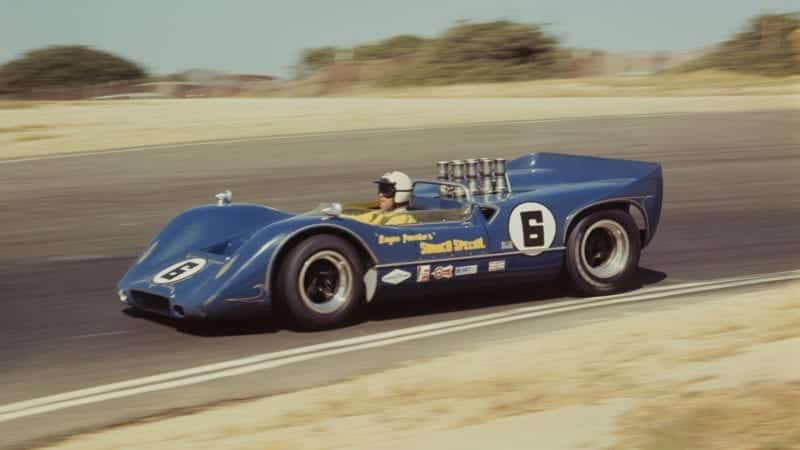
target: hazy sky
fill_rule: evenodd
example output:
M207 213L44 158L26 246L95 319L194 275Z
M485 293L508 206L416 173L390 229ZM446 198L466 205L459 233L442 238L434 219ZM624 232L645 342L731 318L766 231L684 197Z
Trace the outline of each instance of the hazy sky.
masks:
M800 0L405 0L399 1L377 0L227 0L0 0L0 64L31 49L47 45L82 44L114 52L138 62L152 72L161 74L199 67L246 73L267 73L285 76L303 48L326 45L346 47L403 33L434 37L459 20L477 21L503 19L532 23L549 23L548 29L563 39L565 45L612 50L663 50L696 48L723 40L744 26L748 18L759 13L800 11Z

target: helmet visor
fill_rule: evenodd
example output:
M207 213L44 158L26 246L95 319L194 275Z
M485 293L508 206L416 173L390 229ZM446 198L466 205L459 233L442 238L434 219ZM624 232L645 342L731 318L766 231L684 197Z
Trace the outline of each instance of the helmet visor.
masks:
M396 190L394 184L387 181L382 180L378 182L378 194L384 197L393 198L395 194Z

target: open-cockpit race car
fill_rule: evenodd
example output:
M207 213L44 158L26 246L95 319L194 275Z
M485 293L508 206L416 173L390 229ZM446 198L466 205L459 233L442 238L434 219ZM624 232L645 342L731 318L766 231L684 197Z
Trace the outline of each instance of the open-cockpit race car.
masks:
M532 153L509 161L487 158L438 162L438 178L414 181L406 215L412 218L401 225L379 220L361 221L363 215L376 212L367 206L328 203L304 214L292 214L257 204L231 203L229 192L216 195L219 202L190 209L173 218L147 246L118 284L119 300L133 308L175 318L203 319L245 317L279 307L300 327L316 329L339 326L353 318L367 303L380 296L383 289L412 288L422 296L427 286L459 285L468 280L480 283L508 283L555 279L563 274L578 291L591 296L615 293L636 280L640 252L652 239L660 219L662 200L662 169L658 163L547 153Z

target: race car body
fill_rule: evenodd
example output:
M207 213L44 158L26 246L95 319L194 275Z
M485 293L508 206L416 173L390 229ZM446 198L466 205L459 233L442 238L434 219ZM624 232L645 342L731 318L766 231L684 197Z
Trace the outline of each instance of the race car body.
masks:
M223 194L218 204L201 206L179 214L154 238L118 284L119 299L132 307L176 318L217 318L246 316L270 309L278 303L303 327L324 328L343 324L385 289L415 288L421 293L429 285L460 285L463 281L500 283L520 278L530 281L552 279L565 272L578 290L591 295L612 293L623 288L636 277L640 250L652 240L662 211L662 169L657 163L535 152L510 161L492 161L491 170L477 170L474 159L465 176L449 167L437 180L416 180L407 214L413 219L404 225L377 225L357 220L368 207L330 203L304 214L291 214L260 205L228 202Z

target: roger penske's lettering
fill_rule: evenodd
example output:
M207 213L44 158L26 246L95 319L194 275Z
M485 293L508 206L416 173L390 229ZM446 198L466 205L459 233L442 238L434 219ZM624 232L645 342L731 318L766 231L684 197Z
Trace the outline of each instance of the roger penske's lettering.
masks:
M420 242L420 253L423 255L437 254L481 250L486 248L483 238L479 238L472 240L467 240L453 239L437 243L432 243Z
M399 243L419 242L432 240L434 236L433 233L422 233L408 234L404 233L404 234L397 236L389 236L381 234L378 235L378 245L393 245Z
M428 241L433 239L433 233L417 233L415 234L403 234L402 237L403 243L411 242L415 242Z
M394 236L378 235L378 244L381 245L390 245L390 246L400 242L402 237L398 236Z

